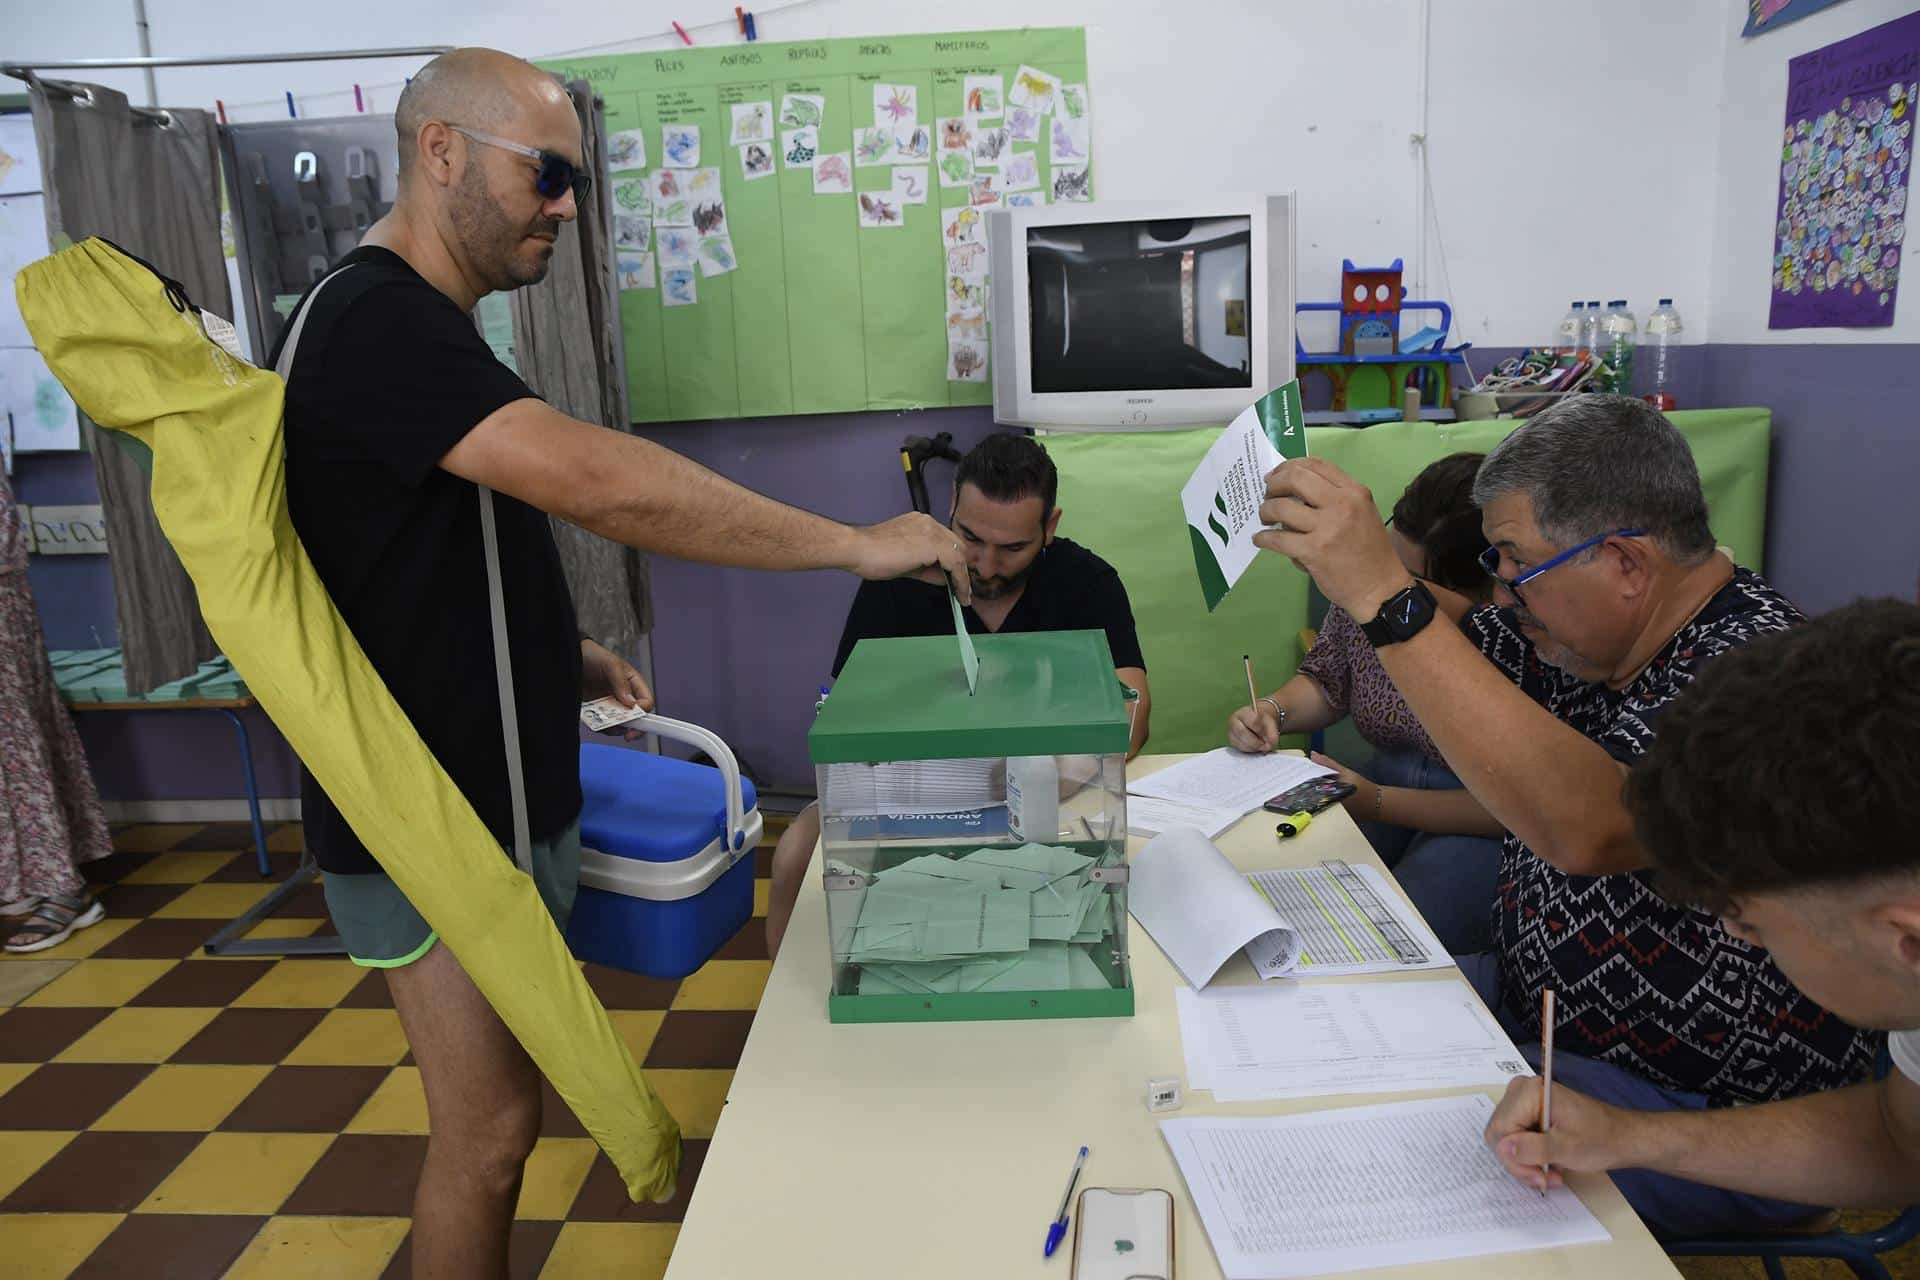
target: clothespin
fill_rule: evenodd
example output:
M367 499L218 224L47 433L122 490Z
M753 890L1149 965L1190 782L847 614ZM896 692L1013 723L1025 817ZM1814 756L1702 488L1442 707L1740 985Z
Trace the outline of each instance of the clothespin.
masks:
M223 101L216 99L216 107L218 120L221 125L227 124L227 118Z
M285 98L290 119L291 118L297 118L297 113L293 94L289 91L285 91Z
M749 11L745 16L746 39L750 42L757 42L757 29L754 15Z
M734 11L739 31L744 40L747 35L746 22L742 6L735 6Z
M357 82L353 87L356 107L356 112L363 114L365 110L361 87Z
M675 31L687 46L692 46L694 43L682 25L676 21L672 21L671 25Z

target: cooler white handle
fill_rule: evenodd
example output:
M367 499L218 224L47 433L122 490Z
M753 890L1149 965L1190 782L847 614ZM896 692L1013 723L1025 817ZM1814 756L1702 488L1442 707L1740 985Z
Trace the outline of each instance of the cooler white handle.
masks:
M704 727L653 714L647 714L630 723L636 729L693 746L705 752L722 772L726 799L726 848L731 853L743 848L746 837L743 788L736 758L726 743Z

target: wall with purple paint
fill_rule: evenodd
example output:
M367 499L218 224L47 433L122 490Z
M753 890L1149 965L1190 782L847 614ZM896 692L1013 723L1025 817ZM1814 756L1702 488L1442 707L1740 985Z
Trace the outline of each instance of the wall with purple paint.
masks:
M1826 610L1864 593L1913 596L1920 573L1920 512L1906 490L1920 465L1920 345L1799 345L1680 347L1676 390L1682 406L1759 405L1774 409L1775 429L1767 566L1772 581L1809 611ZM767 790L811 785L803 741L856 581L842 573L767 574L655 560L655 671L662 712L707 725L724 735ZM716 422L646 428L644 434L751 488L838 519L866 524L908 509L897 449L904 437L950 430L963 450L994 428L984 408ZM149 715L81 720L103 793L113 799L180 799L239 795L231 728L214 717ZM54 648L116 643L111 581L103 557L35 558L31 572L44 626ZM17 459L16 490L23 502L96 502L90 462L82 456L26 456ZM263 795L294 795L297 772L291 752L261 716L253 724ZM936 513L945 514L950 468L936 463L932 481ZM1469 354L1480 373L1514 350L1481 348Z

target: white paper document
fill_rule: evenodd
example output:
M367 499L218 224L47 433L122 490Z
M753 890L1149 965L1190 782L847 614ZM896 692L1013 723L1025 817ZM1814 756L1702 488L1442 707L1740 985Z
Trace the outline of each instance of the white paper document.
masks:
M1177 827L1193 828L1212 839L1236 824L1243 815L1237 810L1198 807L1153 797L1129 795L1127 803L1128 831L1141 835L1154 836Z
M1306 440L1297 379L1274 389L1238 415L1220 434L1180 491L1196 568L1208 610L1213 611L1260 553L1252 540L1263 528L1258 512L1266 497L1268 474L1286 458L1305 456ZM1084 157L1084 125L1056 118L1053 125L1051 160L1055 167L1076 162L1075 149Z
M1364 984L1290 984L1279 987L1233 987L1202 993L1178 988L1176 998L1190 1086L1213 1091L1217 1101L1243 1101L1504 1084L1510 1079L1533 1074L1500 1026L1464 982L1448 981Z
M1266 944L1278 949L1288 964L1299 951L1298 937L1253 886L1199 830L1178 827L1160 834L1131 859L1128 902L1131 913L1195 990L1205 987L1234 953L1265 935L1273 934Z
M627 707L616 698L609 696L581 704L581 721L592 732L603 732L644 717L649 713L639 706Z
M1288 753L1248 754L1223 747L1186 760L1128 785L1129 794L1169 800L1191 807L1234 810L1239 814L1248 813L1297 784L1335 772L1303 756Z
M832 811L844 815L948 814L986 808L1006 803L1004 757L885 762L880 764L838 763L827 765L827 800L830 796Z
M1275 1280L1464 1257L1604 1242L1610 1234L1571 1191L1562 1186L1544 1196L1510 1177L1485 1147L1480 1136L1494 1106L1483 1094L1337 1110L1287 1117L1170 1119L1160 1123L1228 1280Z
M1249 873L1248 878L1300 937L1298 963L1282 967L1280 954L1263 942L1248 944L1248 958L1263 979L1299 978L1446 968L1455 963L1434 934L1387 883L1387 878L1371 865L1352 867L1369 893L1358 894L1344 886L1326 865Z

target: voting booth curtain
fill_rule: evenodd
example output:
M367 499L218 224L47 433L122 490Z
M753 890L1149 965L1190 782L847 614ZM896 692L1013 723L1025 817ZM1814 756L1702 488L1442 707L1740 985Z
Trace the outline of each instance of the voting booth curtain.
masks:
M545 281L513 292L511 298L516 358L522 378L553 407L573 417L624 432L631 431L612 246L610 192L601 163L605 138L603 109L587 83L576 81L567 87L581 121L586 170L599 176L590 199L579 208L576 222L562 226ZM647 562L639 552L558 520L552 525L582 629L613 651L630 657L651 625Z
M124 95L97 85L62 87L37 79L30 80L32 117L44 174L49 237L56 247L95 236L110 240L183 283L198 303L225 317L233 314L220 234L220 191L213 119L204 111L172 108L157 112L132 108ZM191 674L218 650L202 619L193 584L159 529L148 491L148 477L134 456L87 425L104 512L128 692L134 697Z

